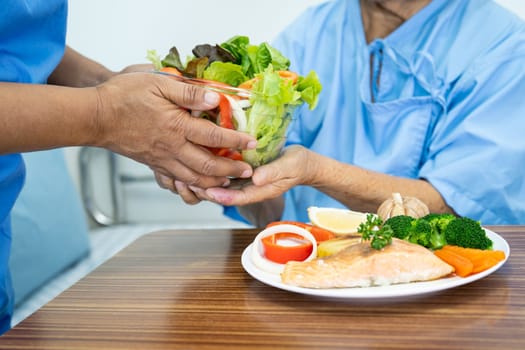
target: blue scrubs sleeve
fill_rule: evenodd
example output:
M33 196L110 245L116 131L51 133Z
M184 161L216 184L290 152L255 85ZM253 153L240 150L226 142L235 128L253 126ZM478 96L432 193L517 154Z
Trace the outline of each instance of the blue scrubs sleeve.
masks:
M62 59L65 48L65 42L67 18L67 0L44 0L35 1L3 0L0 7L0 82L35 83L46 83L48 77ZM23 184L25 172L25 168L20 154L0 155L0 335L9 329L14 301L13 290L8 266L11 242L10 212Z
M25 168L22 157L18 154L0 156L0 335L9 329L14 305L14 296L9 269L9 260L11 244L10 212L14 203L23 184L25 175Z

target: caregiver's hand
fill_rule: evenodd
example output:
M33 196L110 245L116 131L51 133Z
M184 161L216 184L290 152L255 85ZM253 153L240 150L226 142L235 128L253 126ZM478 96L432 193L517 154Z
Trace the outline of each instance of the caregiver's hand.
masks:
M219 127L209 121L191 116L188 110L208 110L217 107L219 99L217 94L195 86L178 82L162 76L148 73L118 74L97 87L98 99L97 118L96 122L99 129L99 136L96 146L103 147L147 165L156 173L170 179L201 188L220 186L228 183L228 176L245 178L252 176L252 169L249 164L215 156L202 146L226 148L245 149L255 148L256 143L254 138L246 134Z

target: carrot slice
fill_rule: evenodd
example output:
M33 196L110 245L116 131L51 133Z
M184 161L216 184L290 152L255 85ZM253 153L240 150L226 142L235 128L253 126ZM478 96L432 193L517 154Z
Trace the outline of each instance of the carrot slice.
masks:
M181 76L182 76L182 73L177 69L173 67L162 67L160 70L160 71L176 75Z
M251 90L254 84L258 79L259 78L253 78L251 79L246 81L242 83L237 87L243 89Z
M476 273L484 271L494 266L500 262L502 260L499 260L493 257L489 256L474 262L474 267L472 273Z
M277 72L281 78L291 81L293 85L295 85L299 79L299 75L296 73L291 71L281 70L282 71L277 71ZM259 78L255 77L240 84L238 87L244 89L251 90L254 84Z
M456 275L463 277L465 277L472 273L474 266L472 262L467 258L453 251L445 249L441 249L434 251L434 254L445 262L454 267Z
M279 76L284 79L287 79L292 81L292 84L296 84L298 80L299 77L297 73L291 71L287 71L281 70L282 71L278 71Z
M444 245L443 249L451 250L455 252L471 259L478 259L481 257L485 257L490 256L496 258L494 259L503 260L505 257L504 252L499 250L484 250L472 248L467 248L451 245Z
M471 273L472 274L484 271L496 265L501 261L505 259L505 252L498 250L484 250L472 248L467 248L456 246L450 245L446 245L440 250L456 254L470 260L473 266Z

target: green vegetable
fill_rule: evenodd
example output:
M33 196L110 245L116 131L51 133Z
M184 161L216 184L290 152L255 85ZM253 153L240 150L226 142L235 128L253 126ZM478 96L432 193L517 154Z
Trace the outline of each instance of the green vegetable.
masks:
M297 85L297 89L301 94L301 99L309 105L310 110L313 110L317 106L318 100L319 95L322 89L322 85L319 81L317 74L312 70L306 77L300 77Z
M221 47L231 53L235 60L235 63L239 64L242 63L243 57L247 56L247 49L246 49L249 45L249 38L245 36L235 36L220 45Z
M216 61L209 65L203 72L203 78L209 80L219 81L227 84L233 86L237 86L248 79L244 74L242 70L241 66L234 64L230 62L220 62Z
M394 233L394 237L418 244L430 249L437 250L448 244L468 248L487 249L491 249L492 245L492 241L487 237L485 232L479 222L466 217L459 218L451 214L442 214L432 213L417 219L408 216L402 215L392 217L385 221L392 229Z
M431 213L421 218L427 221L432 225L433 229L435 229L440 233L444 233L445 230L449 223L457 218L455 215L446 213L441 214L435 213Z
M473 248L485 250L488 249L492 249L493 242L487 237L486 233L479 222L466 217L460 217L453 220L448 224L444 232L445 237L448 244L468 248Z
M169 52L167 56L161 61L163 67L172 67L176 68L180 70L184 68L184 67L180 59L180 57L178 51L176 47L172 47Z
M365 222L362 222L359 226L357 232L361 234L363 240L367 241L370 240L370 244L373 249L380 250L386 246L392 243L392 238L394 233L392 229L389 225L383 223L382 219L378 215L368 214Z
M203 45L198 45L193 48L192 52L196 58L202 58L206 57L211 65L214 62L230 62L235 63L235 57L227 50L218 45L201 44Z
M202 78L206 69L210 64L208 57L200 57L202 58L197 58L192 60L188 62L184 71L187 76Z
M444 234L444 229L450 220L455 218L455 216L448 214L430 214L426 216L418 219L404 215L399 215L392 217L385 221L385 223L390 225L394 232L394 237L401 239L433 249L438 249L447 244Z
M391 217L385 221L385 224L389 224L393 231L393 236L400 239L406 239L410 234L412 226L412 221L415 220L413 217L405 215L397 215L392 217Z
M152 63L155 69L155 70L159 70L163 67L162 62L156 50L149 50L148 49L146 58Z
M258 46L250 44L248 37L244 36L236 36L221 44L220 46L229 52L235 59L234 63L242 66L244 74L250 79L254 77L257 74L263 72L266 68L270 66L275 70L288 70L291 62L277 50L266 43L262 43Z
M284 143L286 132L296 106L303 103L301 99L301 94L297 91L295 86L288 81L281 79L280 75L270 67L256 77L260 78L254 84L252 88L254 95L250 101L252 106L247 112L247 126L246 131L257 138L257 148L254 150L243 151L243 159L254 166L258 166L266 163L278 157Z
M439 249L448 243L445 236L445 230L450 222L454 221L456 219L456 215L445 213L444 214L430 213L421 219L428 221L432 227L432 234L429 240L431 249Z
M412 243L418 244L428 248L430 248L431 244L431 237L433 233L432 228L429 222L423 219L415 219L411 225L410 233L406 240Z
M316 107L322 87L316 73L312 71L304 77L300 76L293 80L285 78L278 73L289 70L290 61L276 49L265 43L258 45L251 45L247 36L236 36L219 45L213 45L205 44L196 46L192 51L195 57L190 57L186 63L182 65L178 50L174 46L164 59L160 60L154 51L148 51L148 57L154 64L157 69L168 66L176 68L185 76L221 82L236 87L247 81L253 81L251 88L252 93L249 102L250 106L245 111L247 122L245 131L257 138L257 146L255 150L243 151L242 155L243 159L255 167L265 164L278 157L284 144L286 131L296 107L306 103L311 110Z

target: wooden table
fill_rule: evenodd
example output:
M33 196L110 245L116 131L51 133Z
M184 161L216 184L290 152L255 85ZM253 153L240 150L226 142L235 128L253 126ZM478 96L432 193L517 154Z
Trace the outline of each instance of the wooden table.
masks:
M166 231L149 234L141 238L9 332L0 339L0 349L105 349L351 349L525 349L525 226L500 226L490 228L504 237L511 245L511 257L503 267L492 275L470 284L440 292L398 299L369 301L332 299L292 293L268 286L250 277L241 267L240 256L257 232L253 230L218 230Z

